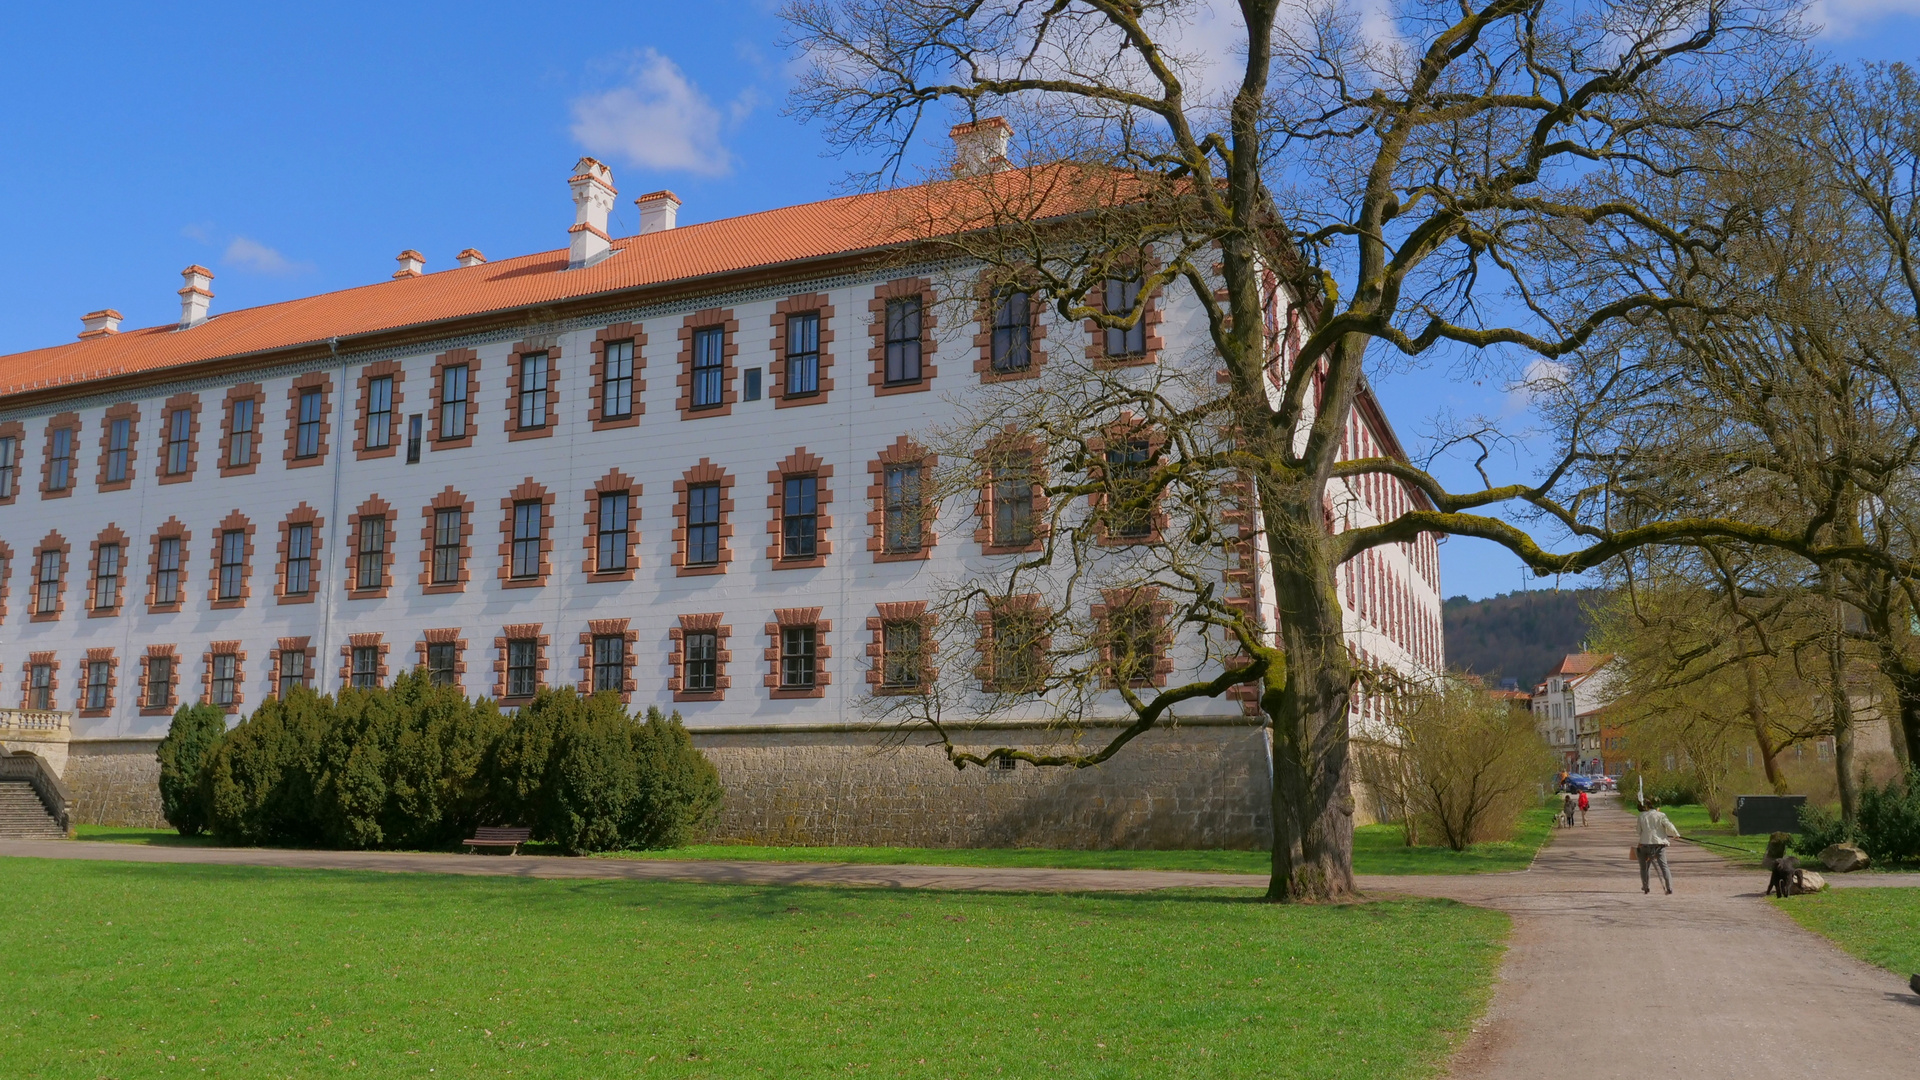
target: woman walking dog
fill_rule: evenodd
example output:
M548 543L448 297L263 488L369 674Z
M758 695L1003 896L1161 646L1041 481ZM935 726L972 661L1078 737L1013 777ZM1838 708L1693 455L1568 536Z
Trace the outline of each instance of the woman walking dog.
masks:
M1681 834L1664 813L1658 810L1658 799L1644 797L1639 804L1640 812L1637 819L1638 835L1637 852L1644 894L1650 892L1650 867L1657 865L1667 896L1673 893L1672 880L1666 856L1670 838L1679 838Z

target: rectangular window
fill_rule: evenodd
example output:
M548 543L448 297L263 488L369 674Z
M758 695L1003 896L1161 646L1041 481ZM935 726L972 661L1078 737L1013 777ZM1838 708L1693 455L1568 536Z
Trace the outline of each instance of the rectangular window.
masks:
M1107 527L1111 535L1124 538L1138 538L1150 536L1152 531L1153 507L1146 481L1151 448L1146 440L1129 440L1107 450L1105 454L1110 504L1107 516Z
M602 573L626 570L629 543L628 510L629 496L627 492L600 494L598 507L597 568Z
M279 695L283 700L288 697L295 688L306 684L307 678L305 650L289 649L279 651Z
M180 602L180 568L181 540L176 537L165 537L158 540L156 547L154 592L153 603L157 605L172 605Z
M94 584L93 609L98 610L108 610L117 606L120 580L121 550L119 544L101 544L96 550L96 576Z
M619 419L631 416L633 411L633 376L634 342L627 340L606 343L604 355L601 419L606 420Z
M1131 684L1148 681L1152 677L1157 656L1157 634L1151 609L1144 604L1135 604L1110 611L1107 617L1108 647L1112 673L1116 682Z
M684 654L684 667L683 684L685 692L713 692L717 690L718 651L717 646L718 636L716 631L686 631L683 638Z
M386 535L386 519L380 515L361 519L359 541L356 559L356 588L364 590L380 588L383 582Z
M183 408L174 410L168 417L168 426L166 471L168 475L180 475L188 472L191 462L192 409Z
M52 706L51 694L52 668L50 664L41 663L32 665L30 671L30 687L28 708L48 711Z
M783 526L783 558L808 558L817 554L817 477L808 476L786 478L784 484L782 516Z
M128 480L128 472L131 432L131 420L127 418L116 418L109 424L108 447L105 475L106 483L119 483Z
M437 686L455 686L456 678L457 646L449 641L442 643L430 643L427 647L427 668L431 684Z
M691 407L697 409L717 407L723 404L724 380L724 327L708 327L695 330L693 334L693 362L691 396Z
M365 444L368 449L385 449L391 444L393 393L393 376L381 376L371 379L368 385L367 421Z
M1143 356L1146 352L1146 321L1143 313L1130 328L1108 328L1104 330L1104 353L1113 358ZM1142 283L1137 279L1108 279L1105 284L1104 309L1106 313L1120 315L1131 311L1137 305Z
M922 547L924 506L921 490L921 468L919 464L887 465L884 474L884 550L891 554L914 553Z
M100 660L88 661L86 687L86 709L91 710L105 710L108 706L109 685L111 665L108 661Z
M378 687L379 650L377 646L353 646L351 654L351 685L356 688L371 689Z
M423 416L419 414L414 414L409 418L406 457L407 464L417 464L421 461L422 450Z
M888 300L885 313L885 383L890 385L920 382L922 375L922 297L915 296Z
M820 317L816 311L800 314L789 314L786 319L785 394L789 397L812 395L819 391L819 329Z
M593 688L595 692L604 691L623 692L627 674L626 642L623 635L597 635L592 639L593 657Z
M12 498L16 492L18 461L17 463L18 438L10 437L0 438L0 499Z
M165 708L171 706L172 672L173 659L169 656L149 656L146 662L147 672L145 708Z
M543 428L547 422L548 354L541 352L523 356L520 361L520 371L518 409L518 426L522 431Z
M54 430L52 434L48 489L53 492L70 488L72 475L73 437L72 429L63 427Z
M1031 363L1031 309L1029 292L1015 290L1002 296L996 306L991 339L991 369L1001 373L1027 370Z
M55 612L59 604L60 582L63 558L62 553L56 550L48 550L40 553L38 558L36 614L49 614Z
M464 510L456 508L436 510L435 518L432 582L437 585L458 583L460 579L462 539Z
M992 491L993 512L992 535L994 544L1001 546L1022 546L1032 543L1035 537L1033 511L1032 456L1027 453L1013 453L1006 456L995 470Z
M456 365L445 368L442 373L441 386L441 411L438 439L443 440L458 440L466 435L469 398L469 369L467 365Z
M287 537L288 545L284 594L290 596L306 595L311 589L312 547L313 528L311 524L301 523L288 526Z
M811 626L783 628L781 638L781 663L780 684L782 689L813 689L816 678L816 628Z
M298 404L295 457L302 459L316 457L321 453L322 391L318 388L308 388L300 392Z
M743 370L742 375L743 381L742 400L750 402L760 400L762 395L762 370L758 367L751 367Z
M240 398L232 401L229 427L230 437L227 463L229 467L243 467L252 463L253 437L255 421L255 401L251 398Z
M889 688L915 688L921 684L924 647L924 625L916 620L900 620L885 623L883 629L883 656L882 685Z
M688 489L686 562L689 566L716 565L719 561L721 485L717 483L692 485Z
M542 504L538 499L514 503L513 543L510 575L515 578L533 578L539 575L542 516Z
M233 601L242 599L245 575L245 557L246 535L243 530L226 530L221 535L221 560L219 570L218 597L221 601Z
M514 639L507 642L507 697L528 697L534 694L537 688L537 641L530 639Z
M993 683L992 690L1001 693L1025 692L1037 689L1039 684L1039 620L1027 612L1000 612L992 616L991 672Z
M230 653L222 653L211 656L210 689L212 704L227 706L235 703L237 694L237 656Z

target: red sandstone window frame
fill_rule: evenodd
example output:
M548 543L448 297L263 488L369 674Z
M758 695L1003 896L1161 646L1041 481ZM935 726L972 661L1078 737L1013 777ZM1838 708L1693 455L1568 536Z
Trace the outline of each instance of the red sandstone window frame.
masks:
M769 643L763 654L768 664L768 670L762 679L770 700L823 699L832 680L829 661L833 651L827 640L833 623L820 617L823 609L819 607L775 609L774 620L764 625ZM813 634L813 652L811 670L813 681L811 685L790 685L784 681L783 673L786 666L784 645L788 630L811 630Z
M387 360L363 366L356 383L357 399L354 442L355 460L362 461L395 457L401 447L400 419L403 414L405 368L399 361ZM387 438L384 447L368 447L372 422L371 395L373 382L380 378L391 378L391 395L387 412Z
M398 537L397 514L393 507L377 494L372 494L349 516L346 540L347 550L347 598L351 600L385 598L392 588L395 557L395 543ZM379 552L378 586L362 588L363 531L364 523L373 520L384 521L383 549Z
M870 507L867 520L870 531L866 546L876 564L928 560L939 539L936 528L937 506L931 497L938 458L904 434L867 463L870 480L867 492ZM920 472L920 545L912 551L889 551L887 545L887 476L890 469L906 465L918 465Z
M685 316L678 330L679 351L676 383L679 393L676 406L680 419L691 420L729 415L738 398L736 384L739 322L732 309L704 309ZM719 404L693 407L694 351L696 331L717 328L722 331L721 398Z
M869 359L872 369L868 375L869 386L876 397L931 390L937 374L934 358L937 346L936 333L939 323L937 312L937 297L931 281L925 278L901 278L876 286L868 305L870 346ZM889 383L887 379L887 305L890 300L920 298L920 377L916 380L907 380Z
M675 546L673 561L677 577L723 575L732 559L731 546L734 478L723 468L702 457L698 463L673 484L675 525L672 538ZM688 525L690 488L704 484L717 484L719 489L717 562L711 564L688 565Z
M216 641L209 644L203 656L202 699L220 708L228 715L234 715L240 712L244 703L244 666L246 655L239 641ZM234 695L232 702L222 703L215 701L214 688L214 667L215 657L230 656L234 662Z
M49 533L34 547L30 575L31 592L29 598L30 622L56 622L64 612L66 576L70 568L69 556L71 552L71 545L57 530ZM59 574L57 581L56 601L51 611L43 610L40 598L41 575L40 570L43 554L54 551L59 552Z
M138 454L140 409L136 403L121 403L108 408L102 417L96 488L103 493L130 489L138 471ZM112 435L114 423L121 420L128 421L128 440L124 451L127 456L121 480L110 480L108 476L112 453Z
M612 468L584 493L585 502L583 547L586 553L581 567L590 583L624 582L634 580L640 564L639 556L640 532L638 525L641 514L639 501L643 486L618 468ZM626 537L623 567L604 571L600 566L600 552L599 533L602 498L622 496L626 498Z
M829 400L835 382L830 374L834 360L832 346L836 336L833 321L835 310L827 293L798 294L777 302L769 321L773 334L770 346L772 357L769 366L768 377L776 409L822 404ZM790 316L810 314L818 317L816 390L796 394L789 391L787 380L788 320Z
M252 561L255 554L255 525L237 508L227 516L214 531L210 578L211 583L208 595L209 607L215 610L239 609L245 606L251 595ZM220 593L224 535L232 531L244 532L243 557L241 565L240 596L232 599L222 599Z
M308 636L278 638L271 658L269 696L281 697L282 675L281 666L286 653L300 653L305 656L301 684L310 689L315 689L317 650Z
M389 647L382 633L376 632L350 633L348 642L341 647L340 687L345 688L353 687L355 651L364 648L376 649L375 681L373 689L387 686L389 677L388 662Z
M727 668L732 659L730 650L726 648L731 628L723 622L724 615L720 613L679 615L678 625L669 629L670 653L670 671L668 686L674 702L722 701L731 686ZM685 639L689 633L710 633L715 634L715 685L713 690L691 691L684 689L686 666Z
M1036 438L1010 427L988 441L978 458L982 481L975 509L977 525L973 538L979 544L983 555L995 556L1038 552L1044 549L1050 533L1050 501L1045 489L1047 473L1044 447ZM1027 454L1031 465L1030 497L1033 532L1031 540L1022 544L1001 543L996 536L995 523L996 463L1011 454Z
M324 560L322 555L324 518L303 501L279 522L274 591L278 605L311 603L322 589ZM307 589L300 593L290 593L291 541L293 527L302 525L309 526L309 550L307 554Z
M423 543L421 559L422 563L418 581L423 595L435 595L462 592L471 580L475 503L449 485L427 503L423 510L424 523L421 535ZM457 580L437 583L434 579L437 511L459 509L462 513L460 530Z
M319 467L324 464L329 453L332 430L332 394L334 389L329 372L321 371L301 376L293 380L288 390L289 406L286 414L287 432L283 460L287 469ZM298 456L301 400L305 392L314 389L320 391L317 448L315 454L303 457Z
M450 645L453 649L452 680L450 685L464 692L464 679L467 673L466 654L468 643L458 628L434 628L424 630L416 643L417 661L419 668L427 672L430 683L432 677L431 648L438 645Z
M1090 614L1097 628L1102 664L1101 686L1112 689L1119 686L1112 626L1115 614L1143 612L1149 621L1148 627L1152 635L1151 651L1147 677L1129 679L1127 685L1133 688L1164 687L1173 668L1170 650L1172 639L1166 622L1174 606L1161 598L1157 586L1142 586L1133 589L1102 589L1103 602L1090 606Z
M1048 323L1045 317L1045 305L1038 301L1035 286L1019 276L999 271L989 271L981 275L975 282L975 371L982 385L1038 378L1047 360L1046 342ZM1014 292L1025 292L1028 297L1028 364L1021 368L1002 371L995 370L993 362L993 341L998 312L1004 297Z
M110 716L116 707L117 661L115 650L109 647L88 648L78 683L78 695L75 712L77 716L85 718L101 718ZM107 665L107 677L105 683L105 703L99 707L89 707L89 701L91 697L93 666L101 661Z
M69 497L78 485L81 454L82 427L78 412L65 412L49 417L43 441L43 459L41 471L40 495L43 500ZM58 488L53 487L54 450L56 433L63 431L68 434L65 484Z
M598 331L591 345L590 380L592 399L589 411L589 422L593 432L637 427L645 410L643 394L645 387L644 371L647 336L641 323L623 322L610 325ZM633 353L632 370L631 411L625 416L608 417L604 415L606 380L606 351L609 346L621 342L631 342Z
M138 713L142 716L169 716L177 706L180 671L179 659L174 645L170 644L148 645L142 660L138 677ZM150 705L151 677L155 658L168 660L167 682L162 705Z
M636 672L638 631L631 629L628 618L590 619L587 628L578 635L581 651L579 662L580 676L577 688L582 695L589 695L595 692L595 638L618 636L623 642L624 651L622 688L617 692L622 703L630 703L637 688Z
M266 399L264 389L260 383L248 382L230 388L223 401L218 466L219 476L224 477L252 475L259 467L263 442ZM252 423L250 432L244 433L248 441L248 459L245 464L232 465L234 433L235 405L242 400L252 401Z
M190 573L188 568L191 533L176 517L170 517L150 536L148 565L149 573L146 603L149 614L173 613L182 610L190 590ZM160 546L163 539L178 540L178 566L176 570L176 599L170 603L158 603L157 590L160 572Z
M927 694L938 675L936 661L937 643L932 633L937 625L937 615L928 611L928 603L924 601L883 602L875 606L875 615L867 618L866 626L871 638L866 647L869 664L866 681L873 696L922 696ZM909 623L916 625L920 633L919 682L913 686L886 683L885 678L889 660L886 636L889 626Z
M550 636L542 632L543 623L508 624L494 640L496 658L494 663L495 681L494 687L496 700L503 705L524 704L547 685L548 655ZM531 641L535 644L534 684L531 693L512 695L508 694L510 649L513 643Z
M823 568L832 551L831 533L832 521L830 509L832 494L828 481L833 475L833 466L802 446L797 448L767 474L770 487L767 503L770 513L767 528L771 538L765 553L774 570ZM815 554L789 557L785 554L786 482L810 477L815 479Z
M54 651L36 651L29 653L28 663L22 668L22 709L33 711L58 709L58 681L59 661ZM33 703L33 674L35 669L43 666L48 668L47 703L44 707L36 707Z
M504 427L510 442L551 437L560 424L559 407L560 399L561 347L556 338L550 344L542 338L516 342L508 356L507 381L507 416ZM545 354L544 422L536 426L521 426L521 385L523 360L539 354ZM472 393L470 372L469 398Z
M501 562L498 571L499 586L504 589L537 588L546 585L553 567L554 525L554 494L528 476L500 502L503 516L501 525L502 539L499 550ZM538 503L540 507L536 562L537 572L531 576L513 577L513 566L517 507L520 503Z
M11 468L11 483L0 494L0 505L11 505L16 501L23 486L25 449L27 448L24 435L24 425L17 421L8 421L0 424L0 443L8 439L12 439L13 457Z
M112 617L120 614L131 562L129 541L125 534L114 525L110 524L91 541L84 608L89 618ZM101 548L107 544L118 545L118 570L110 605L96 607Z
M427 421L430 430L427 441L434 451L458 449L470 446L479 426L476 405L480 384L478 378L482 361L476 350L461 347L437 355L431 371L430 406ZM442 427L446 370L458 367L466 367L463 434L452 437L442 438Z
M1030 695L1042 692L1051 673L1050 661L1051 635L1047 630L1053 616L1038 594L1019 594L994 598L974 613L977 628L976 651L979 657L974 670L976 679L983 692L1000 695ZM1017 685L1003 685L997 659L1001 654L996 644L996 620L1016 615L1032 619L1040 630L1026 646L1032 652L1033 670L1024 682Z

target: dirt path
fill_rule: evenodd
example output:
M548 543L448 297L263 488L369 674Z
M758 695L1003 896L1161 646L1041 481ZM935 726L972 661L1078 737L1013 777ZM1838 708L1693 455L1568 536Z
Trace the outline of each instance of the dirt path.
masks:
M1451 898L1508 911L1516 925L1489 1015L1455 1061L1453 1075L1464 1080L1675 1077L1750 1080L1821 1077L1867 1080L1920 1078L1920 998L1908 991L1905 978L1853 959L1826 940L1799 927L1760 898L1766 877L1755 870L1735 870L1704 849L1676 844L1670 855L1677 894L1664 896L1656 876L1651 896L1641 894L1637 868L1626 856L1635 837L1632 818L1609 801L1594 809L1587 827L1560 831L1525 875L1369 879L1371 889ZM1841 880L1849 887L1907 884L1920 875L1855 875Z

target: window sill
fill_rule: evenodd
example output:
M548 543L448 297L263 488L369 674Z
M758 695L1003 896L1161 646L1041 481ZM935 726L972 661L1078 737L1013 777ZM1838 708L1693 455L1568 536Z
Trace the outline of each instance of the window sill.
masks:
M554 433L555 428L551 425L537 428L516 428L509 433L509 442L521 441L551 437Z
M635 580L638 567L629 567L620 570L612 571L598 571L590 572L587 576L588 584L627 582Z
M30 616L30 622L39 623L59 621L60 613L56 611L48 613L35 613Z
M423 595L439 595L457 593L464 591L466 581L448 583L428 584L422 587Z
M276 598L277 605L291 605L312 603L315 597L312 592L294 595L281 595Z
M210 608L214 610L227 610L243 608L247 600L243 597L234 599L216 600L210 602Z
M708 702L724 700L724 690L714 690L710 691L673 691L672 700L677 703L690 702Z
M87 613L89 618L107 618L114 617L120 614L120 610L119 606L108 608L100 608L91 610Z
M929 546L912 551L900 552L876 551L873 556L873 562L878 563L894 563L930 560L931 551Z
M144 716L169 716L176 710L171 706L144 706L139 709L139 715Z
M375 588L353 589L347 589L347 600L365 600L385 598L390 590L389 585Z
M62 498L66 498L72 494L72 489L68 488L52 490L42 490L41 497L44 500L49 500Z
M774 700L816 699L825 697L825 689L823 685L805 689L777 687L769 689L769 697Z
M676 568L676 576L679 577L724 575L726 567L724 563L718 564L706 564L691 566L681 566Z
M521 589L542 587L546 582L545 575L530 577L509 577L503 581L501 587L505 589Z

